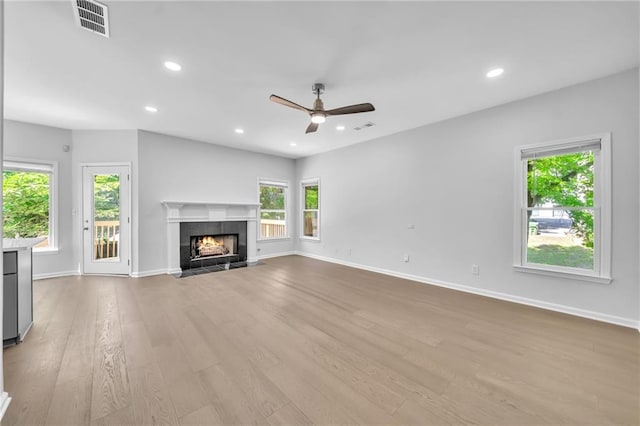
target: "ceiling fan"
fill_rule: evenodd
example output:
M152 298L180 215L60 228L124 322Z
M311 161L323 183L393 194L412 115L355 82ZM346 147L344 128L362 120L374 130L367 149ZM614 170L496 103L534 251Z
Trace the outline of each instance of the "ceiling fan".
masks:
M293 102L273 94L270 96L270 100L279 104L304 111L311 116L311 122L304 133L311 133L317 131L319 124L324 123L328 116L342 115L374 111L375 109L371 103L364 103L337 108L329 110L325 110L320 96L324 91L324 84L317 83L312 86L312 91L317 96L314 102L313 109L309 109Z

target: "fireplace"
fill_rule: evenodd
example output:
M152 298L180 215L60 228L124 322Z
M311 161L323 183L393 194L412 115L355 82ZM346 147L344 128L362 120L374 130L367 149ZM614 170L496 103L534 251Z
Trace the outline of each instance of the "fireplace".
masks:
M204 268L216 265L226 266L247 263L247 221L209 221L207 222L180 222L180 266L183 271L199 268Z

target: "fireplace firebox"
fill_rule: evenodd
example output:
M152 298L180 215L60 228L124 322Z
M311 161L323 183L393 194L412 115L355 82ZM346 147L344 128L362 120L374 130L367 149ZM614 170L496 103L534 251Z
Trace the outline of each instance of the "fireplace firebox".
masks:
M202 259L209 257L216 257L225 256L229 257L237 255L237 249L236 251L238 235L236 233L231 235L214 235L192 236L190 245L191 249L191 261Z
M223 221L215 222L180 222L180 266L183 271L198 268L204 268L216 265L226 266L246 263L247 257L247 221Z

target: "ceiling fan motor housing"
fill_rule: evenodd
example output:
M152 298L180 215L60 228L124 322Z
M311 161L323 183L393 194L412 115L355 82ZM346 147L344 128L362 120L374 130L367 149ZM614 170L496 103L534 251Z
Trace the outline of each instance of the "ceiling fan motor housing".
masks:
M322 83L315 83L312 87L312 92L317 95L323 94L325 90L325 85Z

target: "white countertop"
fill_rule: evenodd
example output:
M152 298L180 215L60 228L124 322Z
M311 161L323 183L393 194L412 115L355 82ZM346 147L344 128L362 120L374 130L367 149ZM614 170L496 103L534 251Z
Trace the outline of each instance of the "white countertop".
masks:
M3 251L24 250L29 249L41 242L47 238L41 237L37 238L23 238L11 239L3 238Z

